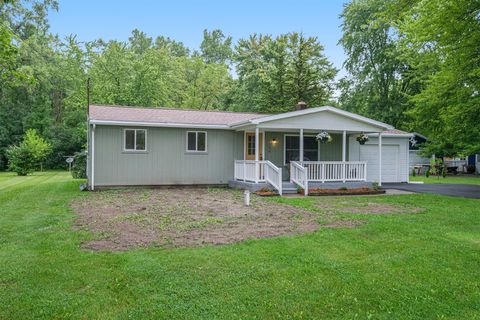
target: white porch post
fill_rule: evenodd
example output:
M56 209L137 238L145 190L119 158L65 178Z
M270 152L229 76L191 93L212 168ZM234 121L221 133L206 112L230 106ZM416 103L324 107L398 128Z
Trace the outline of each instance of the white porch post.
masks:
M244 138L243 155L244 160L243 163L243 180L245 183L246 179L246 155L247 143L246 138L247 140L246 129L244 132Z
M255 173L255 182L258 183L259 179L259 173L260 175L259 168L259 150L260 152L259 143L259 129L257 126L255 129Z
M382 133L380 132L378 137L378 141L379 165L379 175L378 182L379 186L382 186Z
M304 158L304 130L302 129L300 129L299 140L299 146L300 150L299 151L299 161L302 162L303 162Z
M410 183L410 175L411 171L410 166L410 143L408 140L406 144L407 156L407 183Z
M346 178L346 139L347 133L346 135L346 130L343 131L342 142L342 175L343 181L345 184Z
M244 135L243 135L244 137L243 142L244 140L243 149L243 157L244 159L242 160L246 160L246 149L247 143L246 138L247 140L246 130L244 130Z
M267 160L265 159L266 157L265 149L266 143L265 143L266 141L266 131L264 130L262 130L262 159L260 160Z

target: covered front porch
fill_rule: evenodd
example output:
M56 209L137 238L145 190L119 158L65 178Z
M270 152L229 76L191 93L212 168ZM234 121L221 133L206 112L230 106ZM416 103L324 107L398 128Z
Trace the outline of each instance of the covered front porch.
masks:
M290 117L279 118L275 116L237 129L243 133L243 159L237 159L234 163L234 179L230 185L234 186L243 187L253 190L266 186L274 187L281 195L286 188L291 189L302 188L307 196L309 188L371 187L372 183L367 178L367 161L350 160L349 153L349 144L353 143L349 137L373 133L378 135L378 166L379 178L377 182L381 185L382 156L382 133L384 126L377 126L367 123L363 123L363 119L351 119L350 113L341 118L334 112L325 112L320 119L318 113L331 110L317 110L317 113L307 116L309 109L290 113ZM316 137L321 132L326 132L332 137L331 142L325 143L317 142Z

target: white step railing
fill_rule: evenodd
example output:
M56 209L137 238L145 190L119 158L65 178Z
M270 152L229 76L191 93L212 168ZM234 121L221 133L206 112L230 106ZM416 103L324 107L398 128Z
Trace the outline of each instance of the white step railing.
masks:
M319 182L326 182L339 181L343 182L350 181L366 181L367 171L367 166L366 162L356 161L349 161L345 162L339 161L305 161L296 163L306 168L308 181Z
M247 182L252 182L256 183L261 182L266 182L273 186L279 193L281 196L282 192L282 170L269 161L261 160L263 161L245 160L235 160L234 165L234 179Z
M300 162L291 161L290 164L290 181L296 184L304 190L304 194L308 196L308 177L307 168L306 168L299 163Z
M265 180L277 190L278 190L279 195L282 195L282 170L283 169L279 168L269 161L264 161L264 174Z

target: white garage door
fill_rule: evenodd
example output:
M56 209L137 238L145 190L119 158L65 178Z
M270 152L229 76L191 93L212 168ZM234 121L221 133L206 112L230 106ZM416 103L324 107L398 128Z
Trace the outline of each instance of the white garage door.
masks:
M400 182L399 153L399 145L382 145L382 182ZM360 148L360 161L367 161L367 181L378 181L378 145L361 145Z

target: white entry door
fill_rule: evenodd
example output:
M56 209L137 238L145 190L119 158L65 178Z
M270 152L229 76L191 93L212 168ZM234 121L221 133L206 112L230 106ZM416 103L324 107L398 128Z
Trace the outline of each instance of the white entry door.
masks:
M382 182L400 182L399 153L399 145L382 145ZM378 145L360 145L360 161L367 161L367 180L376 182L378 179L379 164L378 160Z

